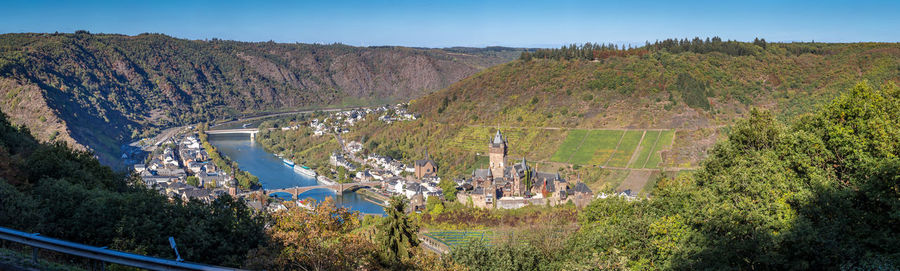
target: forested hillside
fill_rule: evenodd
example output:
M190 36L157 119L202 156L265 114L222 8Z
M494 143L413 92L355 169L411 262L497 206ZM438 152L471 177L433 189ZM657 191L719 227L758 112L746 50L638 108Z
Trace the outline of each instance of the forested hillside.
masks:
M411 104L411 108L436 121L471 123L489 125L581 127L586 128L688 128L730 123L733 119L746 113L750 107L772 108L778 115L795 115L809 110L811 105L833 98L839 90L846 89L862 79L876 85L889 81L900 82L900 45L879 43L834 44L810 43L749 43L715 40L704 45L704 41L660 42L638 48L624 49L590 44L524 54L522 59L483 71L444 90L422 98Z
M440 170L452 176L469 172L479 162L476 153L483 152L491 128L498 127L513 134L510 156L529 158L536 162L548 161L572 129L675 129L674 144L662 153L662 166L681 168L696 168L707 152L735 120L745 116L753 107L770 110L779 119L788 120L814 109L817 105L834 98L839 91L850 88L857 82L864 80L877 87L890 82L900 82L900 45L883 43L828 44L816 43L747 43L715 40L668 40L628 49L592 44L526 53L518 60L484 70L449 87L411 102L409 110L423 114L421 119L408 124L395 124L390 127L364 126L358 132L377 153L398 153L418 159L425 149L443 166ZM552 170L560 167L550 164Z
M255 214L242 202L226 195L208 204L197 201L183 202L178 198L171 200L157 191L146 188L138 176L130 177L113 172L110 168L102 165L88 152L72 149L64 143L41 143L31 135L27 129L11 125L4 114L0 113L0 226L90 245L166 258L174 256L166 238L173 235L179 243L179 251L184 258L195 261L236 267L242 265L248 252L265 244L267 239L264 229L265 217Z
M443 88L484 68L518 58L520 49L496 47L484 48L419 49L398 47L355 47L343 45L282 44L270 42L255 43L215 40L204 41L179 39L157 34L143 34L135 36L95 34L80 31L74 34L0 34L0 89L3 109L14 123L28 125L42 141L57 139L88 146L96 151L105 163L118 156L121 143L150 134L162 127L232 117L244 113L316 107L371 104L415 97Z

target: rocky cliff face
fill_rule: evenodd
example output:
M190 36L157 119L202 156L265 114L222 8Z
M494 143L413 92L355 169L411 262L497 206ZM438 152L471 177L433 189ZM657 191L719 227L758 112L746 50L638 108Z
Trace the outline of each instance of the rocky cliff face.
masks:
M463 53L451 50L387 47L369 48L335 45L252 43L216 40L208 41L183 40L155 34L144 34L136 36L80 34L0 34L0 90L3 110L15 124L29 126L41 140L64 140L94 149L105 163L115 159L121 143L152 133L160 128L255 112L315 107L370 104L417 97L445 87L484 68L509 61L518 56L520 50L507 48L468 49Z

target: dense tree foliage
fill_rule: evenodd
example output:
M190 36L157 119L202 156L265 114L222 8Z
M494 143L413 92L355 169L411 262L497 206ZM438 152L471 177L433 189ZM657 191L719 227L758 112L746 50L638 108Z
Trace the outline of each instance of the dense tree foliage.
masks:
M264 244L265 236L263 229L265 219L253 213L245 204L226 195L211 203L171 201L156 191L145 188L139 177L121 175L102 165L88 152L73 150L62 143L42 144L29 135L27 129L13 127L4 116L0 118L0 225L24 231L40 233L45 236L114 249L167 258L174 256L166 238L175 236L182 257L190 261L240 267L248 251Z
M363 227L358 213L353 212L346 208L335 206L332 198L328 198L323 202L315 206L312 211L302 208L296 207L274 214L274 225L268 231L273 241L270 247L256 251L248 258L249 266L256 269L275 270L342 270L369 269L377 265L377 247L370 240L365 230L357 230Z
M405 198L399 197L392 197L387 207L385 208L386 216L378 227L378 242L382 249L381 259L389 265L397 268L402 266L411 259L414 254L414 250L418 245L419 241L417 236L418 228L409 218L406 213L408 206Z
M582 45L572 44L556 49L538 49L532 52L528 51L522 52L520 59L522 60L529 61L533 58L550 59L558 60L563 59L569 60L574 59L592 60L603 59L615 56L642 55L648 52L644 49L640 49L612 44L586 43Z
M563 59L570 60L574 59L593 60L598 60L616 56L643 55L649 52L665 51L671 53L691 52L700 54L716 52L734 56L752 56L760 53L771 45L785 49L794 54L812 53L817 54L830 52L820 48L813 43L767 43L764 39L756 38L752 43L728 40L724 41L719 37L715 37L703 39L696 37L692 39L668 39L651 43L647 42L642 47L633 47L628 45L586 43L582 45L572 44L556 49L540 49L522 52L520 56L521 60L529 61L533 58L552 59L558 60Z

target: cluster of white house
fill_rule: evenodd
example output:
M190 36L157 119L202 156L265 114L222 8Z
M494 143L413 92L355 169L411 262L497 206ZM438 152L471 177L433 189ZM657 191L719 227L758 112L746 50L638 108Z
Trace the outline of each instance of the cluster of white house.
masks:
M134 169L141 177L148 187L154 188L171 197L180 197L186 199L193 198L203 200L212 200L225 193L236 194L235 182L233 178L210 162L209 154L201 145L197 137L192 135L179 138L175 137L168 139L162 145L167 146L160 154L150 157L150 161L146 164L135 164ZM188 176L195 176L198 180L198 187L185 183Z
M332 132L343 133L348 133L350 128L370 114L383 113L378 119L384 122L389 123L400 121L405 121L418 119L416 115L408 112L406 108L408 106L407 102L389 106L388 105L377 107L355 109L333 112L321 120L317 118L310 121L310 126L313 130L313 134L318 136Z

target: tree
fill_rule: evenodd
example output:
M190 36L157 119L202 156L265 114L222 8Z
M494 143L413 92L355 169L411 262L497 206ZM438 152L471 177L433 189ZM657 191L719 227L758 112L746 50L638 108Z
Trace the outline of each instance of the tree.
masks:
M340 270L373 269L367 265L373 265L376 247L364 234L368 231L358 231L362 226L359 214L342 207L335 207L332 198L328 197L320 204L313 204L315 209L309 210L295 206L286 211L274 213L274 222L269 231L272 241L269 246L252 252L248 258L248 266L253 269L284 270Z
M456 200L457 187L456 183L450 180L444 179L443 179L439 182L439 186L442 190L445 199L452 202Z
M405 198L399 196L391 197L389 205L385 208L386 216L378 227L378 237L382 252L381 256L383 262L393 267L399 267L406 260L413 255L413 249L418 246L417 233L418 229L410 220L406 213L407 203Z
M430 215L435 216L439 215L444 211L444 207L443 203L439 197L433 196L431 196L427 198L426 203L426 210Z
M523 185L524 183L524 188L526 191L530 191L532 185L531 178L531 170L527 168L527 165L525 169L525 174L523 178L522 179Z
M199 180L199 178L195 176L188 176L185 180L185 182L189 185L196 187L200 185Z
M338 166L340 167L337 167L337 181L340 183L346 183L348 182L347 177L348 173L346 168L342 167Z

